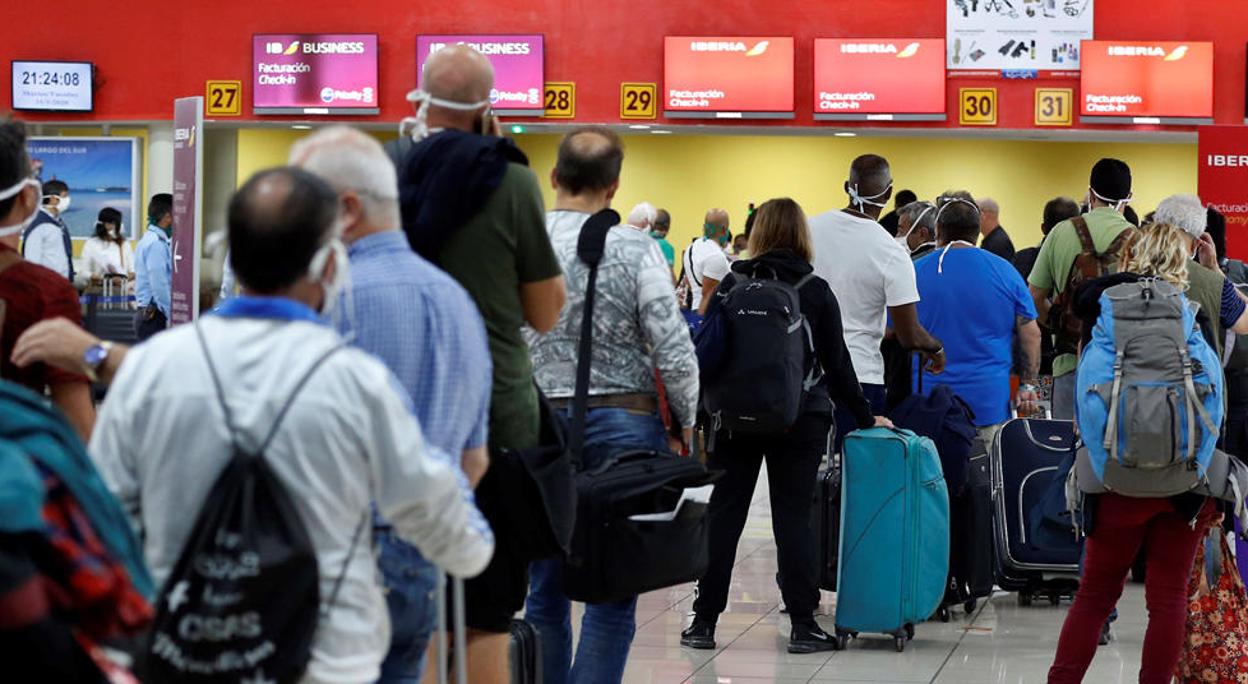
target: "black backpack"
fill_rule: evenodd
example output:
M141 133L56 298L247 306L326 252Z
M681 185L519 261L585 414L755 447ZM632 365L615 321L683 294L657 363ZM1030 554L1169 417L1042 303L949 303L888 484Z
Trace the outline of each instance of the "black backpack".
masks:
M960 496L968 483L969 464L977 437L977 430L974 423L974 414L970 406L947 385L937 384L928 395L923 393L921 359L914 359L919 368L918 392L907 397L891 412L890 417L896 427L910 430L933 441L940 456L947 485L952 496Z
M716 324L721 327L719 342L723 346L719 369L704 390L705 405L717 428L755 434L768 434L782 431L792 426L799 416L806 396L822 377L815 355L813 333L801 309L800 289L815 277L810 273L793 285L781 280L772 271L770 278L757 276L766 266L760 266L753 276L733 271L734 284L721 303Z
M316 627L332 606L368 517L363 515L327 604L320 606L318 561L309 534L286 488L263 457L297 396L323 361L343 347L337 346L324 353L302 377L276 417L259 451L244 450L237 442L233 419L201 329L195 326L233 441L233 455L210 491L177 562L160 594L144 665L146 681L169 683L236 684L240 681L297 682L305 672Z

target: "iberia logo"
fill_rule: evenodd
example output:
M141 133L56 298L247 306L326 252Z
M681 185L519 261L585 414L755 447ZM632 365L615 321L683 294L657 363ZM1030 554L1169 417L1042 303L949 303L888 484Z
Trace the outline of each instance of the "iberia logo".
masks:
M843 43L840 47L841 53L862 55L869 54L891 54L899 58L911 58L919 52L921 45L917 42L911 42L899 51L894 43Z
M1164 61L1170 62L1182 60L1188 54L1189 45L1179 45L1169 52L1163 47L1156 45L1110 45L1108 49L1107 55L1114 57L1162 57Z
M266 54L277 55L284 55L288 56L294 54L299 50L300 40L293 40L290 45L284 47L281 42L268 42L265 47Z
M692 52L737 52L744 53L748 57L760 56L766 52L770 44L768 40L760 41L748 49L743 41L730 41L694 41L689 44Z

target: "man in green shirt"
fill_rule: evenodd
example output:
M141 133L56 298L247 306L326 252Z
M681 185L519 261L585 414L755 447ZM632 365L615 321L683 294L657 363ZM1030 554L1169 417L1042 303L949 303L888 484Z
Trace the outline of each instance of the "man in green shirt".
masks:
M650 234L658 243L669 266L669 269L674 267L674 262L675 256L674 247L666 238L670 228L671 220L670 213L664 209L658 209L656 216L653 222Z
M1126 163L1119 160L1106 158L1096 162L1091 173L1088 193L1090 212L1083 214L1097 254L1104 254L1124 230L1133 228L1121 212L1131 198L1131 172ZM1072 219L1056 225L1044 241L1028 280L1040 320L1049 322L1052 301L1065 290L1073 264L1083 248ZM1074 419L1076 355L1060 348L1053 364L1054 377L1052 411L1054 419Z
M529 352L521 331L526 324L542 334L557 324L566 296L562 271L547 234L544 207L536 177L527 165L527 158L511 142L503 139L489 103L495 75L488 60L469 46L453 45L434 53L425 64L421 87L407 96L417 107L413 128L415 143L403 157L399 179L404 231L416 251L438 265L467 290L484 318L493 368L488 442L492 456L503 449L519 450L536 446L539 440L539 404ZM523 607L527 591L528 557L514 543L511 520L499 518L497 502L516 495L517 484L492 467L478 485L475 498L495 533L495 553L484 573L466 582L464 591L468 628L468 679L485 684L507 683L510 619Z

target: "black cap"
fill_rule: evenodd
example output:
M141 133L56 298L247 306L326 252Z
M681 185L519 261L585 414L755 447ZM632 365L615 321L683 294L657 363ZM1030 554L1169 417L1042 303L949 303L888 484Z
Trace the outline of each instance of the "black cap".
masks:
M1094 165L1090 177L1090 186L1095 195L1102 201L1114 202L1130 198L1132 182L1130 168L1126 163L1120 160L1111 158L1103 158Z

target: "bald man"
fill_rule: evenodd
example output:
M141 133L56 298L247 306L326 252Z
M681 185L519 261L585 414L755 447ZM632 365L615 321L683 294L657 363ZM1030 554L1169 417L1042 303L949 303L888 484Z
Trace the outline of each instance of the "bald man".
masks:
M980 231L982 235L981 248L1002 258L1012 263L1016 254L1016 250L1004 228L1000 226L999 219L1000 209L999 205L994 199L985 197L980 200L978 204L980 211Z
M566 299L562 271L547 235L544 206L537 181L524 154L510 141L501 137L490 109L489 95L494 81L489 61L468 46L454 45L437 52L426 62L422 87L407 96L417 107L412 136L414 144L401 159L399 185L403 229L415 251L445 271L468 291L485 321L493 371L488 441L491 460L539 445L539 404L528 347L520 331L527 325L542 334L553 329ZM500 514L498 501L515 500L520 483L499 475L507 470L491 468L476 490L477 499L500 543L486 572L466 583L465 594L469 632L469 679L474 682L507 682L510 620L523 606L526 595L529 551L507 542L520 536L513 531L532 521Z
M726 210L712 207L705 215L703 237L694 240L682 255L682 279L686 288L686 294L682 302L683 309L700 316L704 315L718 284L729 273L730 265L725 249L730 239L730 217Z
M845 209L828 211L809 220L815 251L814 272L829 283L840 304L845 339L858 379L876 415L883 415L886 407L885 366L880 346L886 331L887 316L891 316L897 340L905 350L920 352L925 358L924 365L933 373L943 370L945 357L941 342L930 335L918 321L916 305L919 299L914 269L908 251L899 245L877 221L892 194L892 177L888 160L876 155L863 155L853 161L844 189L850 200ZM838 452L847 426L856 424L852 415L838 408L835 422L843 428L836 432Z

